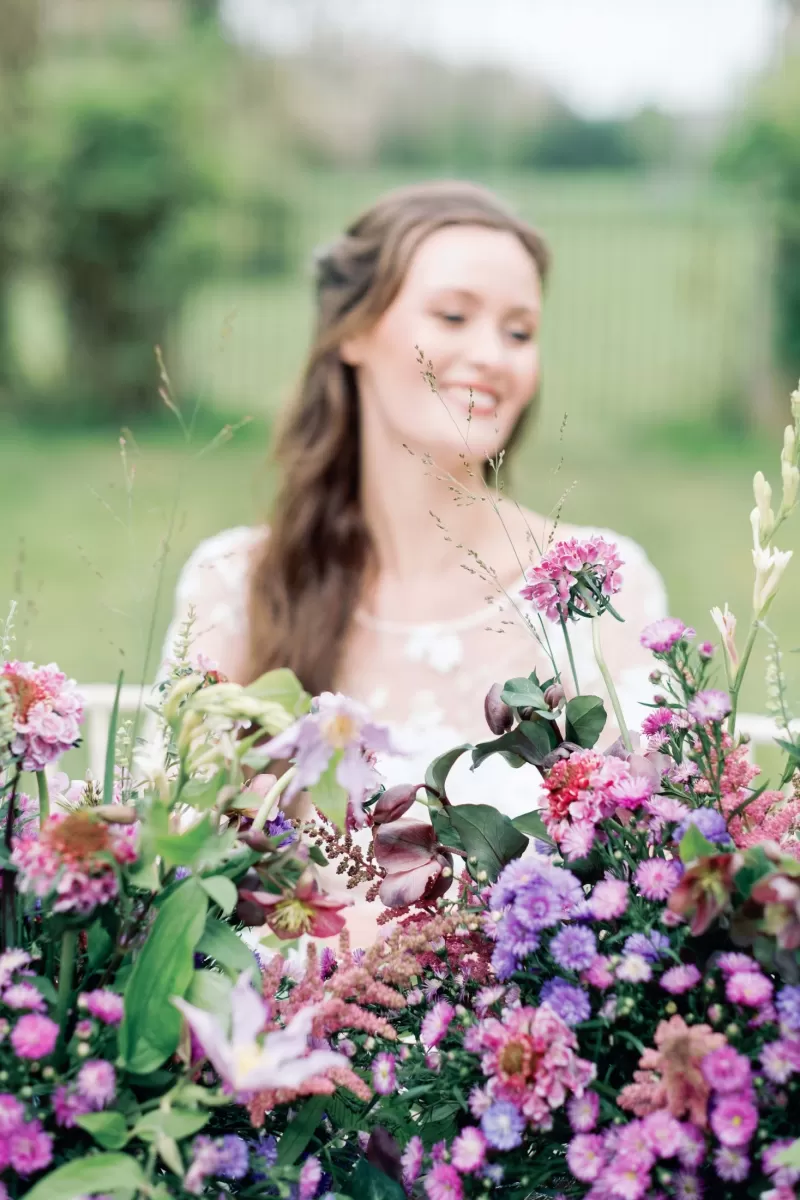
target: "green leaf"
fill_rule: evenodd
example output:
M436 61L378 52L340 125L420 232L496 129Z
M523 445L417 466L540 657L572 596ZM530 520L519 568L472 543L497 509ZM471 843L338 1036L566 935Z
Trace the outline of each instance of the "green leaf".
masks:
M204 1128L210 1118L210 1113L176 1108L165 1110L157 1109L142 1116L135 1125L132 1134L144 1140L151 1141L163 1136L179 1140L191 1136Z
M184 1172L184 1166L177 1142L174 1138L163 1135L156 1140L156 1146L159 1157L169 1170L181 1178Z
M582 695L569 700L565 708L565 730L566 740L574 742L584 748L590 748L595 745L606 724L607 716L603 702L598 696Z
M37 1182L25 1195L25 1200L77 1200L78 1197L117 1190L146 1189L147 1181L138 1162L129 1155L114 1153L102 1153L73 1160L59 1167Z
M328 1098L321 1095L310 1098L303 1106L298 1114L287 1126L279 1140L277 1164L281 1166L291 1166L296 1162L312 1138L325 1112Z
M215 970L200 969L194 971L193 977L185 996L187 1001L197 1007L222 1017L227 1013L231 988L231 981L227 976Z
M198 951L217 962L224 971L235 981L243 971L253 970L256 964L253 952L228 924L213 917L208 917L197 947Z
M535 765L539 765L557 744L557 736L550 722L526 720L508 732L493 740L478 744L473 748L472 757L473 770L487 758L496 753L500 753L513 766L519 766L525 762Z
M322 776L309 790L312 803L340 829L344 831L348 802L348 793L336 779L336 768L342 752L337 752L332 759Z
M518 677L507 681L501 694L501 698L505 703L514 708L531 707L535 709L541 709L549 712L549 708L545 700L542 690L529 678Z
M757 882L775 869L774 864L767 858L762 845L757 845L746 852L744 865L737 873L734 880L736 888L742 899L747 900Z
M209 779L205 780L191 779L180 790L180 802L186 804L199 811L205 811L213 807L217 800L219 792L225 781L225 771L219 771Z
M546 828L540 812L536 809L512 819L512 823L517 830L523 834L552 845L555 843Z
M177 1049L182 1017L171 1001L172 996L183 997L192 980L194 972L193 954L205 928L208 899L198 880L191 878L183 881L161 906L154 924L135 962L125 993L125 1012L119 1031L119 1050L127 1070L144 1075L158 1067Z
M780 1164L795 1169L800 1169L800 1138L779 1153L775 1160Z
M49 1004L54 1005L57 1003L57 993L50 979L42 976L26 976L24 981L34 986L47 1001Z
M128 874L128 883L132 888L150 892L158 892L161 887L157 863L152 859L143 861L142 865Z
M317 845L310 843L308 846L308 854L312 862L321 867L324 867L328 865L328 859L322 851Z
M435 826L437 834L444 843L448 839L443 826L444 820L456 831L460 845L467 855L467 868L472 877L477 879L482 871L490 881L495 880L504 866L513 859L520 856L528 846L528 839L516 829L510 820L490 805L452 805L443 813L436 814Z
M706 839L695 824L689 824L686 832L681 839L679 846L679 854L681 861L685 864L691 863L697 859L720 853L720 848Z
M350 1194L360 1200L405 1200L405 1192L402 1186L362 1157L357 1164L347 1184Z
M235 832L231 830L220 834L212 824L210 815L206 814L193 826L183 833L164 833L156 835L152 842L154 852L163 859L164 865L168 867L177 865L193 867L200 862L212 862L225 855L235 839Z
M425 777L425 783L437 792L446 794L446 781L450 771L458 759L468 750L472 749L471 744L467 743L451 749L434 759L427 769Z
M75 1123L91 1135L94 1140L105 1150L117 1150L123 1148L128 1138L128 1129L126 1121L122 1114L114 1110L82 1115L75 1118Z
M292 671L284 667L265 673L243 690L261 700L281 704L291 716L298 718L309 711L311 698L304 690L299 681Z
M235 884L225 876L216 875L209 877L201 877L198 881L214 903L221 909L224 915L229 916L237 904L237 892Z
M787 753L795 762L800 763L800 745L793 742L782 739L774 739L777 745Z
M119 713L120 694L123 681L123 672L119 671L114 699L109 720L104 771L104 778L102 795L104 804L111 804L113 795L114 773L116 753L116 742Z

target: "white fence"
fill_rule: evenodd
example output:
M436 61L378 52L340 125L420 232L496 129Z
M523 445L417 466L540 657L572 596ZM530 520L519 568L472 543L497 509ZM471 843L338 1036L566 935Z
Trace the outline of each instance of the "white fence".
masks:
M102 779L109 723L116 690L113 684L80 685L79 689L85 700L85 715L86 743L89 767L97 779ZM771 718L757 714L743 713L738 716L738 729L750 736L752 748L772 743L775 738L782 736L782 732ZM131 685L122 686L120 697L120 715L134 713L140 705L144 706L150 699L149 689ZM793 723L793 729L800 730L800 721Z

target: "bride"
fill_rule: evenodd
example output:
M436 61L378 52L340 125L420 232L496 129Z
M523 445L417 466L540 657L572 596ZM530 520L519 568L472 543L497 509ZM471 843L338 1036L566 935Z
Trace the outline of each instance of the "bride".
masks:
M545 550L554 530L544 517L516 506L495 483L498 456L507 458L537 401L541 368L538 332L549 257L543 239L484 189L465 183L439 182L407 187L385 195L316 258L317 327L296 399L286 415L276 448L281 483L270 526L231 529L200 544L179 579L171 637L192 606L196 611L193 652L211 658L228 678L246 683L273 667L290 666L310 693L336 689L360 701L391 728L398 754L379 763L388 784L420 780L433 756L464 741L485 740L484 695L493 682L537 670L541 679L553 674L537 619L519 594L525 568ZM628 722L639 725L650 660L638 641L643 626L668 612L663 581L638 545L620 533L559 524L558 539L600 532L619 546L624 586L614 603L626 623L602 619L604 649ZM496 755L472 773L464 755L450 776L447 789L456 802L487 800L511 816L536 807L536 773L512 770ZM604 695L592 654L589 621L581 621L570 634L581 691ZM548 626L551 649L569 695L572 684L565 644L557 626ZM363 901L353 913L353 931L371 927ZM325 889L342 891L343 880L326 869Z

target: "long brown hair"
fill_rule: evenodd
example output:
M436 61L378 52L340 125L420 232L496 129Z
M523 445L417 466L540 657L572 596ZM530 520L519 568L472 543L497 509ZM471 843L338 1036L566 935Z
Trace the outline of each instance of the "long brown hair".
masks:
M550 258L543 239L483 188L462 182L437 182L400 188L384 196L316 259L317 320L315 336L296 398L288 411L276 442L275 455L282 475L270 533L253 571L250 596L250 659L252 679L274 667L289 666L313 695L333 687L344 641L361 595L364 573L373 561L373 548L362 506L360 482L360 413L355 371L338 354L342 342L370 329L396 298L411 260L420 244L436 230L452 225L476 225L514 233L532 257L544 283Z

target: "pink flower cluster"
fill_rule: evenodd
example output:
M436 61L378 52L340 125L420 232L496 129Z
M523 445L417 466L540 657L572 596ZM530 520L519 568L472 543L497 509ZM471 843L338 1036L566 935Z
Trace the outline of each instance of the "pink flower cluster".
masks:
M481 1066L488 1079L485 1092L489 1101L510 1103L532 1128L546 1130L552 1127L552 1112L564 1105L571 1095L580 1097L595 1076L595 1065L577 1056L578 1041L572 1030L547 1004L537 1008L526 1006L504 1011L502 1020L492 1017L486 1018L468 1030L464 1040L465 1049L481 1056Z
M596 825L619 809L636 810L652 796L655 787L652 772L637 773L631 764L613 756L606 756L594 750L582 750L556 762L542 783L548 794L547 805L542 814L547 830L569 861L587 856L594 842Z
M4 663L0 673L9 688L14 708L13 722L14 736L10 747L12 755L20 761L23 771L37 771L42 769L76 744L80 736L80 725L83 715L83 705L74 680L68 679L54 664L38 667L29 662L9 661Z
M526 585L519 593L552 621L557 622L568 619L574 611L589 612L589 606L581 593L581 588L590 595L594 604L602 610L604 600L619 591L623 582L618 572L623 563L615 544L608 542L598 535L584 541L574 538L558 542L533 566L526 571Z
M53 1140L51 1135L45 1132L40 1120L28 1120L24 1105L13 1094L3 1093L0 1097L0 1172L10 1165L18 1175L25 1177L42 1170L51 1163L53 1156Z
M794 796L788 798L780 791L766 790L739 815L730 819L728 827L736 845L743 850L767 841L776 842L783 852L800 859L800 841L797 836L800 825L800 801ZM731 814L740 803L741 790L732 790L722 797L724 811Z
M623 1126L615 1126L603 1132L593 1132L594 1126L583 1120L568 1146L566 1163L576 1180L593 1185L585 1195L592 1200L613 1197L623 1200L640 1200L653 1185L652 1172L659 1161L676 1160L676 1178L684 1187L674 1195L700 1195L700 1184L694 1172L705 1158L705 1142L695 1127L687 1122L680 1122L663 1109ZM696 1191L689 1190L692 1182Z
M56 897L52 907L54 912L75 912L86 914L115 898L118 893L118 878L108 858L110 854L118 864L132 863L136 858L135 835L129 827L110 826L94 819L88 809L68 815L54 814L48 818L38 833L32 832L16 840L12 854L12 861L18 870L18 891L42 898L52 894Z

